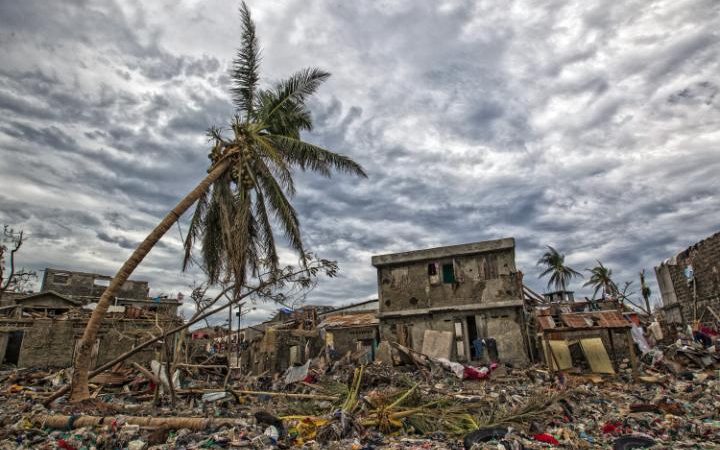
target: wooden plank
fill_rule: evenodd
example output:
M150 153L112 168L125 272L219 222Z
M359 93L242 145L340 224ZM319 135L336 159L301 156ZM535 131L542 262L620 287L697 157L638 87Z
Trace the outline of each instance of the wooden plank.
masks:
M551 370L566 370L572 367L572 359L571 357L568 343L564 340L548 340L551 355L548 355L547 360L552 362Z
M599 336L595 338L586 338L580 340L580 345L591 368L594 373L616 374L602 340Z
M710 312L716 320L716 321L720 322L720 316L712 309L710 305L707 305L707 310L711 311Z

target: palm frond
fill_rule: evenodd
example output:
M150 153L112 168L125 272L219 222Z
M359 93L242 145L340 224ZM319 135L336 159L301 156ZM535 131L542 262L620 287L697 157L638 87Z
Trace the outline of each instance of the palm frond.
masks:
M285 158L290 162L299 166L304 170L311 170L327 176L331 176L331 169L367 178L367 176L362 167L350 158L330 151L323 148L300 140L285 136L275 135L269 135L268 138L283 150Z
M260 241L264 249L266 259L271 270L276 270L279 263L279 258L277 254L271 222L266 208L264 195L262 194L262 190L258 189L256 192L255 215L257 216L261 237Z
M281 151L277 149L273 142L269 140L264 136L260 135L256 135L255 138L256 143L263 149L263 155L267 157L271 162L269 167L274 176L279 179L282 186L287 195L291 197L296 193L291 171L285 158Z
M281 187L273 177L268 167L260 160L257 165L259 170L256 174L260 189L262 189L268 204L269 205L285 234L286 238L293 249L297 251L302 256L304 252L298 218L295 210L287 199Z
M244 114L246 122L250 121L254 114L254 104L255 94L259 80L260 50L255 30L255 26L246 3L242 1L240 11L242 24L241 41L241 45L237 52L233 62L232 76L233 86L231 90L236 108Z
M202 236L204 224L204 219L208 204L208 191L205 191L197 201L195 210L191 219L187 234L184 243L184 256L182 266L183 271L187 270L192 259L191 253L195 241L198 237Z
M296 138L300 138L300 131L304 130L308 131L313 128L313 123L310 111L306 106L304 101L287 101L283 103L279 111L268 117L269 112L280 101L278 97L279 93L273 89L259 91L256 96L257 100L255 110L259 111L258 116L261 117L263 128L272 134L278 134Z
M265 105L260 115L261 120L265 122L271 121L279 113L297 109L304 106L306 98L316 92L320 85L329 78L330 73L314 67L300 70L292 75L288 78L279 82L275 88L274 94L268 98L272 99L269 103Z

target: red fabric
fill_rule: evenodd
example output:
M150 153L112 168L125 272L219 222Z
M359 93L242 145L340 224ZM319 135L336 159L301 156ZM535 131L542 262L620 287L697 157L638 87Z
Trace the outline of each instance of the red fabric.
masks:
M466 366L464 369L463 376L464 379L475 380L480 380L488 378L489 372L485 373L481 372L481 371L470 366Z
M66 450L77 450L75 447L69 444L63 439L59 439L57 442L59 448Z
M604 424L602 428L602 432L606 434L610 434L614 433L620 429L621 423L619 422L608 422Z
M558 440L551 435L547 433L543 433L541 434L537 434L533 436L533 439L542 442L547 443L553 445L558 445L560 444Z
M709 336L718 336L718 333L713 329L703 326L700 329L701 332Z
M306 383L313 384L317 382L316 378L313 374L309 374L302 380Z

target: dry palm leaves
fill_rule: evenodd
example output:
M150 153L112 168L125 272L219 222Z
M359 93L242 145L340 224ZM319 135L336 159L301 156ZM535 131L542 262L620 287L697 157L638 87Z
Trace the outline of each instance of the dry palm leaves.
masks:
M372 408L362 421L362 425L376 427L383 433L389 433L402 428L411 428L423 433L439 431L455 434L462 434L477 428L478 424L469 412L477 408L478 404L461 403L454 400L442 397L430 400L423 398L418 389L420 385L416 384L399 395L395 394L390 395L377 393L369 395L365 400Z
M571 391L553 393L547 392L539 392L530 397L528 401L515 407L509 408L497 402L494 407L490 409L490 413L481 410L477 422L480 427L489 427L503 425L526 425L531 422L544 420L548 418L549 410L555 403L568 397L573 393Z
M340 410L336 411L332 416L329 421L318 428L316 438L317 441L323 443L340 440L346 438L358 435L362 432L362 424L354 417L354 412L358 406L359 394L364 366L355 370L352 382L347 397Z

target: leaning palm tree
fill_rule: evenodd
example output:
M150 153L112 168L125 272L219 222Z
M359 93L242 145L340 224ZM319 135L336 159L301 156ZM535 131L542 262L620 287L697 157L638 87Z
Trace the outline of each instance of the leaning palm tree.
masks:
M363 169L349 158L301 140L300 131L312 129L311 114L305 102L330 75L316 68L302 70L271 88L259 88L260 51L253 22L246 4L242 3L240 10L242 25L241 45L234 60L232 75L233 85L232 92L236 113L229 125L229 136L217 127L208 131L213 146L209 156L211 163L208 174L161 222L139 246L121 268L102 295L86 327L75 357L71 396L71 402L89 398L88 381L91 351L104 316L117 291L156 243L190 206L197 203L185 244L186 256L183 267L187 267L194 241L199 240L202 247L203 266L213 283L232 277L235 284L241 286L249 273L256 273L259 267L277 268L278 262L271 217L277 218L277 224L287 237L291 247L305 257L297 215L287 198L294 194L293 169L312 170L328 177L334 169L366 177Z
M553 285L556 291L565 291L570 280L574 277L582 277L581 273L565 265L565 255L559 253L556 249L551 246L547 246L547 250L538 261L537 265L545 267L545 269L539 276L539 278L550 275L547 286L549 290Z
M590 286L594 287L593 300L599 291L602 290L602 298L606 298L606 295L611 295L613 296L618 294L619 290L616 284L612 279L612 270L606 267L598 260L598 265L590 269L586 269L591 275L588 281L582 286Z

